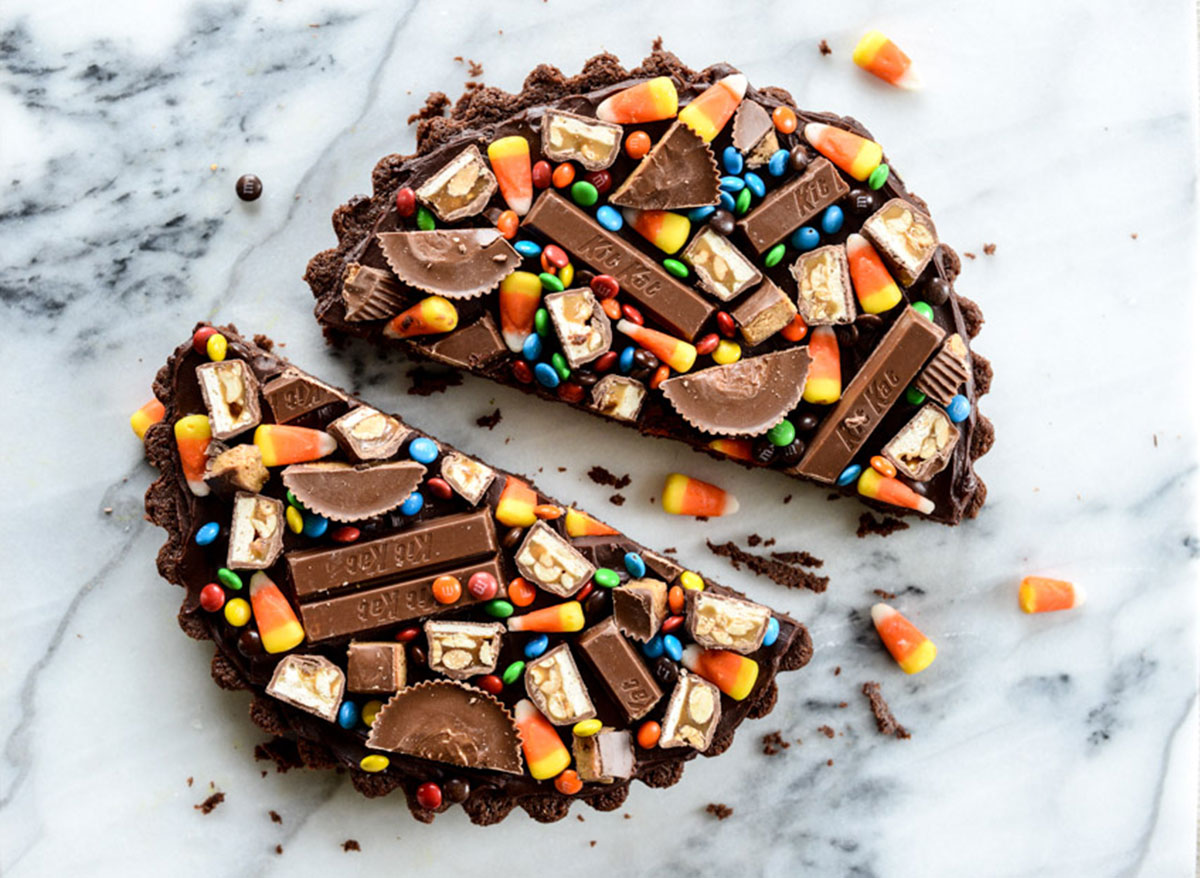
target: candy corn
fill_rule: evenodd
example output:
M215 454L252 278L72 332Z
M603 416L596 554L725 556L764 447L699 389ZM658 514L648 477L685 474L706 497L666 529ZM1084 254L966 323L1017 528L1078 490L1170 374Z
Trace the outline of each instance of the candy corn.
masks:
M582 606L578 601L574 600L536 610L520 616L509 617L507 623L510 631L528 631L542 633L568 633L580 631L584 626L584 618Z
M503 490L496 507L495 516L498 521L511 527L526 527L533 524L538 519L534 510L537 505L537 494L524 482L512 476L508 476Z
M920 88L920 82L907 55L880 31L872 30L863 36L855 48L852 56L855 64L892 85L909 90Z
M515 719L525 758L530 775L536 780L546 780L556 776L570 765L571 757L569 752L553 726L528 699L521 699L514 707Z
M297 646L304 641L305 633L292 608L276 584L262 571L257 571L250 578L249 591L255 621L260 635L263 648L267 653L285 652Z
M654 78L622 90L603 100L596 108L596 117L603 121L625 124L634 124L670 118L676 115L678 107L678 94L673 81L668 76Z
M857 180L862 181L866 180L882 160L882 147L877 143L845 130L821 123L808 123L804 130L804 136L814 148L842 170Z
M866 468L858 478L857 489L862 496L882 502L928 514L933 511L935 504L928 498L917 493L897 478L884 476L873 468Z
M487 148L487 154L498 183L502 195L512 210L519 215L524 215L531 207L533 190L530 152L528 142L524 137L516 135L501 138L491 143Z
M326 456L336 450L337 444L333 436L320 430L302 427L273 424L262 424L256 428L253 441L261 452L263 465L270 467L313 461Z
M596 520L586 513L570 507L565 514L565 529L569 537L616 535L618 531Z
M881 639L891 655L907 674L916 674L928 667L934 660L937 653L936 646L917 628L895 609L882 602L872 606L871 613L872 620Z
M661 361L677 372L687 372L694 364L697 354L696 349L691 343L640 325L626 319L620 319L617 324L617 330L631 338L639 345L652 353Z
M1028 614L1072 609L1085 604L1086 596L1082 588L1070 582L1034 576L1027 576L1021 582L1019 588L1019 603L1022 610Z
M678 113L679 120L685 123L706 143L711 142L720 132L733 115L745 94L748 83L747 78L741 74L731 74L719 80L699 95Z
M724 438L710 441L707 446L710 449L732 459L747 461L753 460L752 453L753 445L749 440Z
M736 498L715 485L678 473L671 473L665 481L662 498L662 509L669 514L699 516L720 516L736 513L740 507Z
M717 649L705 649L692 643L684 649L682 661L684 667L716 685L724 694L737 701L745 699L751 692L758 677L759 666L754 660L730 651Z
M448 300L440 296L430 296L391 319L384 329L384 335L391 338L407 338L415 336L450 332L457 326L458 316L455 306Z
M812 329L808 347L811 360L803 393L804 402L825 405L834 403L840 398L842 390L841 377L840 353L835 332L831 326L817 326Z
M685 215L661 210L639 210L631 208L623 208L624 220L649 242L667 254L674 254L685 244L690 233L691 223Z
M145 434L149 427L163 419L165 412L163 404L157 399L152 399L134 412L130 419L130 425L139 439L144 439Z
M534 329L535 315L541 303L542 287L539 277L531 272L515 271L501 281L499 292L499 301L502 335L507 346L512 352L521 352L524 341Z
M896 306L902 299L901 291L873 247L866 238L854 232L846 240L846 251L853 288L863 312L874 314L882 313Z
M211 427L208 417L204 415L188 415L177 420L173 426L182 469L189 488L195 496L207 496L211 490L204 480L204 475L206 464L206 452L211 440Z

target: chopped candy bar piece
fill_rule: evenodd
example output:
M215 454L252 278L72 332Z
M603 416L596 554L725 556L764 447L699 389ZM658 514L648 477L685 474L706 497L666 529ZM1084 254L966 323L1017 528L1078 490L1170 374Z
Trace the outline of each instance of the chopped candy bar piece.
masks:
M937 652L936 646L914 625L895 609L884 603L877 603L871 609L871 617L878 634L891 655L907 674L916 674L928 667L935 659Z
M480 502L496 475L495 471L484 464L458 452L452 452L442 458L441 475L452 488L472 505L476 505Z
M645 384L635 379L618 375L606 375L592 389L592 408L609 417L619 420L632 422L637 420L646 392Z
M577 771L581 779L587 782L610 784L617 779L626 779L632 776L636 761L632 733L626 729L617 730L606 726L593 735L574 735L572 748Z
M732 145L745 156L745 165L751 169L766 165L770 159L780 148L777 133L770 114L758 102L745 100L740 104L734 116L732 132Z
M670 77L660 76L641 82L610 95L596 107L596 117L603 121L625 124L636 124L670 118L676 115L678 107L678 93L675 85Z
M1086 594L1082 588L1070 582L1035 576L1028 576L1022 579L1019 588L1019 603L1023 611L1030 614L1073 609L1083 605L1086 600Z
M254 444L240 444L220 451L214 455L212 445L204 473L204 480L209 487L223 495L230 495L239 491L255 494L259 492L271 476L263 464L260 450Z
M496 180L476 145L471 145L458 154L415 190L417 198L432 209L440 220L450 222L480 213L499 187Z
M690 592L687 615L688 631L694 641L701 646L718 649L726 649L743 654L754 653L761 645L771 618L771 612L768 608L750 601L726 596L707 591Z
M201 364L196 369L197 377L208 413L214 438L224 440L238 435L260 423L259 383L244 361L235 359Z
M408 500L420 484L426 472L425 467L416 461L402 460L352 466L342 462L319 462L290 465L281 474L282 483L308 511L337 522L356 522L376 517L399 507Z
M774 246L793 231L848 193L849 187L831 163L823 157L817 157L810 162L803 174L769 193L758 206L737 223L757 252L761 254Z
M282 551L284 522L282 501L258 494L238 493L234 500L227 554L226 566L232 569L264 569L272 565Z
M883 456L893 463L899 472L915 481L925 481L943 470L948 464L953 451L959 439L959 431L942 408L927 403L883 448Z
M659 702L663 693L655 679L626 637L620 633L613 619L610 615L599 623L594 625L578 638L577 643L611 697L629 722L642 718Z
M809 326L818 326L853 322L856 315L855 299L845 249L840 245L827 245L802 254L792 266L790 270L798 285L797 309Z
M358 406L330 423L327 429L346 453L357 461L381 460L394 456L411 431L396 419L368 406Z
M682 259L693 268L702 287L722 301L729 301L761 280L763 275L753 264L724 237L706 226L692 241L682 253Z
M546 158L555 162L577 161L590 172L610 167L619 155L622 133L621 125L560 110L549 110L543 117L541 125L541 151Z
M822 123L810 122L804 127L804 137L815 149L849 175L858 181L865 181L880 164L882 157L882 148L878 143L846 130Z
M356 262L347 264L343 279L342 292L346 321L366 321L390 318L402 310L404 301L402 288L390 272L377 268L363 266Z
M919 375L915 383L916 388L930 398L944 406L948 405L966 383L970 375L969 354L966 344L957 332L946 337L938 353Z
M528 531L515 556L517 567L522 575L548 592L563 597L568 597L578 591L591 576L595 568L587 559L555 531L539 520Z
M672 747L689 746L699 751L704 751L710 746L721 716L720 693L717 686L697 675L682 670L668 702L662 724L662 731L658 742L660 747Z
M521 258L496 228L456 228L448 229L382 232L376 238L380 249L396 276L408 286L452 300L472 299L490 291L521 263ZM403 310L398 306L389 317Z
M914 90L920 88L920 81L908 56L893 42L878 30L871 30L862 37L854 49L852 57L856 65L894 86L905 89Z
M609 204L641 210L674 210L712 205L718 203L720 174L715 158L709 146L686 125L677 120L609 197Z
M938 245L938 238L932 219L908 202L899 198L893 198L885 203L863 223L862 231L874 244L880 254L889 265L897 279L906 287L912 286L929 263Z
M648 642L657 634L667 614L667 584L659 580L650 578L632 580L612 590L613 616L619 629L628 636L642 642Z
M744 299L731 313L739 328L746 345L752 347L761 343L790 324L797 314L797 307L786 294L769 278L765 278L758 289Z
M271 679L265 690L267 694L285 703L313 714L329 722L335 722L345 689L345 677L341 669L324 656L291 654L284 657L276 666Z
M495 669L505 628L501 623L429 620L425 622L424 629L428 647L427 652L429 668L455 679L465 679L472 676L491 673Z
M596 359L609 350L612 340L612 329L610 321L589 288L580 288L546 295L544 301L568 364L572 368L577 368Z
M595 716L596 712L567 643L563 643L525 665L525 688L529 697L542 713L555 725L570 725Z
M389 642L362 642L354 641L349 644L347 651L347 690L354 693L382 695L394 693L407 685L406 649L403 643Z
M340 390L294 368L289 367L262 387L262 393L270 408L276 422L282 424L296 419L326 405L345 401L346 397Z
M673 473L668 475L664 485L662 497L662 509L669 514L713 517L734 514L739 510L739 503L737 498L715 485L678 473Z

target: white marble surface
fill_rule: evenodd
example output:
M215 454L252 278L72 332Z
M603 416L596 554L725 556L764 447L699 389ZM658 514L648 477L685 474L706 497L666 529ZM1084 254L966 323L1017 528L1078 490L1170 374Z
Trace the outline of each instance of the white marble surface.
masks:
M179 3L6 0L0 12L0 298L6 431L0 437L4 545L0 645L0 873L7 875L326 875L333 869L392 874L575 874L1173 876L1193 873L1196 758L1195 453L1196 133L1195 9L1189 0L1130 3L834 3L455 3L281 2ZM996 242L996 255L966 262L960 289L981 302L989 322L976 344L998 371L983 408L997 425L998 443L979 468L991 494L981 518L956 530L922 525L888 538L855 539L856 506L576 417L527 411L516 395L472 380L452 396L408 397L401 365L332 356L320 342L301 275L309 255L333 242L327 215L344 197L367 188L374 159L413 144L405 120L431 88L456 94L467 75L456 54L482 62L487 83L514 89L537 59L571 70L602 47L635 64L658 33L689 64L729 59L758 83L788 87L803 105L857 115L873 128L914 190L927 197L944 238L965 251ZM476 829L459 812L418 826L397 800L367 801L330 773L260 774L244 695L219 692L208 679L208 646L188 641L173 624L179 593L157 579L152 562L163 535L142 520L142 494L151 476L125 423L166 355L198 318L226 320L282 340L298 363L347 385L372 379L371 396L470 451L538 477L549 493L577 497L652 546L676 546L685 560L809 623L818 651L807 670L784 677L776 713L748 725L725 757L691 763L681 784L665 792L636 787L622 810L543 828L518 813L497 829ZM703 539L742 539L753 530L824 557L833 582L825 595L785 591L708 555ZM897 603L940 644L940 660L919 678L905 679L881 650L864 615L876 587L903 593ZM668 519L647 501L676 467L722 483L742 496L744 512L703 525ZM870 25L892 34L917 60L930 86L921 95L898 94L865 78L848 61L854 39ZM1092 600L1081 612L1031 619L1016 610L1015 581L1033 571L1085 582ZM878 737L858 687L878 678L912 741ZM619 509L583 473L600 456L635 479ZM265 196L250 206L233 198L233 180L250 170L265 179ZM804 743L772 758L760 754L759 736L776 729ZM213 782L229 799L208 817L193 810ZM473 424L496 400L505 417L493 433ZM702 810L712 800L731 804L735 815L718 824Z

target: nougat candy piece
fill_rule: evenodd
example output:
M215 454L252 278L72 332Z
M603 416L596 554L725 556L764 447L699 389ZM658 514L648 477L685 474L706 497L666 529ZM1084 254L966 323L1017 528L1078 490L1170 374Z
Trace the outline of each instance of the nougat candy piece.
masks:
M694 674L681 670L676 685L668 702L663 720L659 746L664 747L690 746L699 751L704 751L710 746L721 715L720 692L715 685Z
M646 394L646 387L642 382L626 376L609 374L602 378L592 389L592 408L600 413L617 420L633 422L637 420Z
M271 679L265 690L267 694L285 703L315 715L330 722L336 721L345 688L345 677L341 669L327 658L317 655L288 654L276 666Z
M521 575L545 590L561 597L568 597L580 589L595 571L595 567L565 539L542 521L537 521L530 527L515 556L515 562Z
M358 406L330 423L326 429L335 439L348 456L357 462L390 458L397 452L411 431L395 418L368 406Z
M856 319L855 297L850 277L848 263L844 247L838 244L817 248L801 255L792 266L790 270L798 285L797 305L799 313L810 326L849 323Z
M883 448L883 456L894 464L898 472L918 482L927 480L946 468L961 433L943 409L936 405L925 404L897 433Z
M721 301L730 301L762 279L762 273L729 241L707 225L682 252L682 259L693 268L702 287Z
M415 194L420 201L425 204L444 222L450 222L480 213L497 190L498 184L490 168L476 145L470 145L449 161L417 188Z
M619 155L623 130L621 125L560 110L550 109L543 116L541 126L541 150L544 157L554 162L577 161L590 172L610 167Z
M407 686L406 648L404 644L393 642L354 642L349 643L347 654L347 690L354 693L383 695L393 693Z
M497 474L493 469L482 463L457 452L443 456L441 466L441 477L461 496L471 504L478 505Z
M462 679L481 674L489 674L495 669L499 656L502 637L506 629L502 623L486 623L463 621L430 620L425 622L424 627L427 643L427 656L430 669L444 674L454 679Z
M582 781L610 784L617 779L626 779L632 776L636 762L632 731L625 729L618 730L611 727L603 727L596 734L588 736L573 735L572 749L577 771Z
M574 369L598 358L608 351L612 343L612 329L610 320L589 288L579 288L546 295L543 300L569 366Z
M872 242L898 281L906 287L914 284L930 261L938 245L936 228L929 216L904 199L894 198L885 203L863 223L862 231Z
M706 648L723 649L749 655L761 646L772 614L768 608L753 602L708 591L690 593L687 608L687 627L693 641Z
M525 669L525 687L528 695L535 705L554 725L570 725L594 717L596 712L586 687L567 643L563 643L527 663Z
M269 479L270 473L263 463L261 451L256 445L248 443L227 447L215 442L209 446L204 478L206 483L218 494L227 496L239 491L255 494L259 492Z
M739 327L744 342L751 347L761 343L792 323L797 313L797 308L784 291L768 278L765 278L759 288L752 293L740 304L730 312Z
M265 569L273 564L283 549L284 510L282 501L259 494L239 492L235 497L230 528L226 565L231 569Z
M668 588L665 582L650 577L627 582L612 590L613 615L619 629L630 638L646 643L656 635L667 614L667 598Z
M200 364L195 370L211 424L213 439L224 440L236 436L258 425L261 421L261 408L259 394L259 382L245 362L239 358Z

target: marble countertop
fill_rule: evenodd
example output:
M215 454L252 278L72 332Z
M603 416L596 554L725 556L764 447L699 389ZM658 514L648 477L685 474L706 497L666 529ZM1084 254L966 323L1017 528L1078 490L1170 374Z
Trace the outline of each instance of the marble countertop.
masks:
M6 2L0 14L0 242L6 423L0 442L5 548L0 626L0 874L296 875L348 870L427 875L536 873L539 862L576 874L1103 876L1192 874L1195 853L1196 705L1196 279L1196 70L1193 2L959 4L793 3L369 2ZM854 538L859 506L575 416L544 420L513 393L470 379L451 396L409 397L404 363L327 351L312 320L302 273L308 256L333 243L328 213L349 195L367 190L374 160L414 143L405 121L431 89L457 95L475 59L487 83L514 90L537 59L571 72L601 48L635 65L657 34L690 65L728 59L758 83L788 87L801 105L856 115L872 128L912 188L928 200L944 240L979 257L966 260L959 290L982 303L988 323L975 345L997 369L984 405L999 439L978 469L991 491L981 517L955 530L922 524L887 538ZM507 468L534 472L550 494L576 497L634 535L807 622L818 650L809 668L783 678L776 712L747 726L725 757L690 763L682 783L664 792L636 786L622 810L543 827L516 813L498 829L473 828L458 811L419 826L398 800L367 801L333 773L261 774L245 695L220 692L208 679L209 646L187 640L173 622L180 594L157 578L153 559L164 535L142 519L142 495L151 475L126 424L160 365L197 319L227 320L286 342L285 354L331 381L369 388L372 400ZM744 539L754 531L826 559L827 593L789 592L709 554L704 540ZM864 621L876 587L901 594L896 603L939 643L939 661L916 679L901 675ZM704 524L669 519L648 502L674 468L719 482L742 497L743 512ZM899 94L864 77L848 60L856 38L871 25L890 33L919 63L928 89ZM1080 612L1028 618L1016 609L1016 580L1033 571L1085 583L1091 600ZM912 740L878 736L859 686L877 679ZM620 509L584 473L599 458L634 478ZM263 177L266 193L251 205L233 197L233 180L246 171ZM762 754L761 735L777 730L794 745L778 756ZM211 815L194 810L213 784L228 797ZM504 420L490 433L474 421L499 405ZM719 824L704 811L710 801L735 809Z

